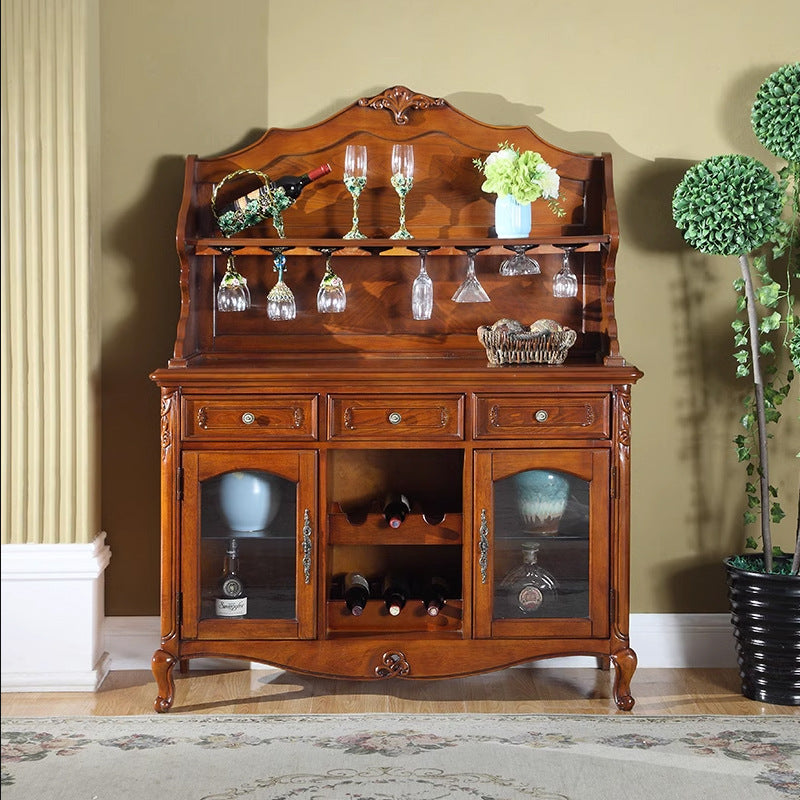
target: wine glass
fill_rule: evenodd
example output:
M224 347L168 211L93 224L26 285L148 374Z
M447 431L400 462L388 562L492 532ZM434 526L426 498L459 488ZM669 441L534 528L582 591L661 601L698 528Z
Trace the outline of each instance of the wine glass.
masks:
M353 207L352 226L349 232L344 235L343 239L361 239L368 238L358 229L358 199L366 184L367 178L367 148L363 145L347 145L345 153L345 160L343 181L353 200Z
M426 270L426 258L430 248L419 248L417 251L420 257L420 270L412 285L412 315L415 320L426 320L431 318L433 303L433 282Z
M296 315L296 306L293 294L283 280L283 274L285 267L286 259L282 251L288 248L273 248L274 258L274 269L278 274L278 280L267 296L267 310L268 318L275 321L295 319Z
M578 292L578 281L576 275L571 271L570 260L571 253L580 245L559 245L564 252L562 269L554 276L553 283L553 296L559 298L565 298L576 297Z
M219 250L227 255L227 261L226 270L220 282L217 294L217 309L221 312L232 312L245 311L250 308L251 300L246 280L235 268L233 248L226 247Z
M407 229L405 223L405 200L406 196L413 186L414 164L414 152L413 145L407 144L393 144L391 168L392 172L391 183L400 198L400 228L389 238L396 239L410 239L414 236Z
M467 256L467 272L465 278L452 297L453 301L460 303L490 302L490 298L481 285L475 273L475 255L484 248L470 248L466 250Z
M346 307L346 292L341 278L333 272L331 264L332 249L325 248L320 250L326 257L325 272L321 281L317 295L317 308L320 313L336 313L343 312Z
M501 275L508 276L534 274L539 274L541 271L540 266L537 261L526 255L526 251L531 248L527 245L507 245L514 251L515 255L506 259L501 263L499 271Z

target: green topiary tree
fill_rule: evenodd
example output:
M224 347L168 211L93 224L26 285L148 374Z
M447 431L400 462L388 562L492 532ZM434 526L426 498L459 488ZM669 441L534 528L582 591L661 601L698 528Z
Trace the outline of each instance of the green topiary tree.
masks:
M674 192L672 209L675 222L689 244L703 253L738 257L742 276L733 282L738 295L737 312L747 316L733 320L738 377L752 376L753 392L746 401L742 423L746 432L735 439L739 460L747 464L748 481L746 487L748 506L744 521L753 523L759 510L764 571L773 571L771 523L785 516L769 478L767 424L781 419L779 407L787 395L796 370L800 370L800 319L795 310L793 286L800 277L798 234L798 195L800 191L800 63L783 66L762 84L753 106L751 120L758 139L773 154L789 162L776 176L759 159L741 155L724 155L708 158L688 170ZM765 254L751 255L771 242L773 258L787 257L786 286L772 278ZM795 575L800 571L800 526L791 571ZM792 367L782 372L778 368L779 351L788 352ZM790 221L781 217L787 197L791 211ZM777 352L772 341L776 335L783 338ZM748 547L757 547L755 538L748 537Z

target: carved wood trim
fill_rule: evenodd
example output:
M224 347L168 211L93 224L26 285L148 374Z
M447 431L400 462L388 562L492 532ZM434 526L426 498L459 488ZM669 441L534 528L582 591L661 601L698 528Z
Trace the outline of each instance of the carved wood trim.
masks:
M293 407L292 411L293 413L293 427L297 429L303 428L304 420L304 410L300 407Z
M375 669L375 674L380 678L386 678L398 676L404 676L410 674L410 665L404 653L400 651L386 651L381 658L381 663Z
M167 460L169 450L172 444L173 438L170 422L170 418L172 409L173 394L161 397L160 428L161 457L164 464Z
M442 98L432 98L426 95L415 93L403 86L397 86L387 89L382 93L371 98L366 97L359 99L358 106L380 110L386 110L393 114L396 125L404 125L408 123L407 111L412 110L424 110L432 108L442 108L446 106L446 101Z
M207 429L207 418L208 410L206 406L201 406L197 411L196 418L198 426L203 429Z

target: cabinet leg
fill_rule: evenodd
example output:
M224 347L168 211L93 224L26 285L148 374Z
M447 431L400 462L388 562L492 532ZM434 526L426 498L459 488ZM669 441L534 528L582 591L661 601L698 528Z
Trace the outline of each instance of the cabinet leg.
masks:
M597 665L597 669L603 671L609 671L611 664L611 660L609 656L598 656L596 659Z
M630 692L630 684L637 665L637 656L632 649L628 648L611 655L615 668L613 691L615 702L620 710L628 711L633 708L635 701Z
M154 704L155 711L161 713L168 711L172 706L174 699L175 684L172 672L176 662L175 657L163 650L157 650L154 654L151 661L151 668L157 683L158 694Z

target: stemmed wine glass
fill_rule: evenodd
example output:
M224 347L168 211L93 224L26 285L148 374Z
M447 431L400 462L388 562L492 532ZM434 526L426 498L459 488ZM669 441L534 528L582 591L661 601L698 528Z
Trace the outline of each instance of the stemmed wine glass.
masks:
M431 318L433 303L433 282L426 270L426 257L431 248L418 248L417 251L420 257L420 270L413 283L412 288L412 315L415 320L426 320Z
M462 283L452 297L453 301L460 303L490 302L490 298L481 285L475 273L475 255L484 248L470 248L466 250L467 256L467 273Z
M526 251L530 249L529 245L507 245L516 253L502 262L499 271L501 275L508 276L534 274L539 274L541 271L540 266L536 260L527 256Z
M554 276L553 283L553 296L559 298L568 298L577 296L578 290L578 281L576 275L571 271L570 260L571 253L580 245L559 245L564 252L562 269Z
M346 307L346 292L341 278L332 271L331 258L334 251L329 248L321 248L320 252L326 256L325 272L320 284L317 295L317 308L320 313L336 313L343 312Z
M220 282L217 294L217 309L221 312L232 312L245 311L250 308L251 300L246 279L236 270L234 260L234 248L225 247L219 249L223 254L227 254L227 261L226 270Z
M406 228L405 206L406 196L413 186L414 166L414 150L413 145L407 144L393 144L391 168L392 172L391 183L400 198L400 228L389 238L396 239L410 239L414 237Z
M343 178L345 186L352 197L353 205L352 227L348 233L343 236L344 239L363 239L368 237L359 231L358 206L358 199L366 184L367 178L367 148L363 145L347 145L345 153L345 161Z
M271 248L274 255L274 269L278 274L278 280L267 296L267 313L269 319L277 321L294 319L296 315L296 306L293 294L283 280L283 273L285 269L286 259L283 252L287 247Z

